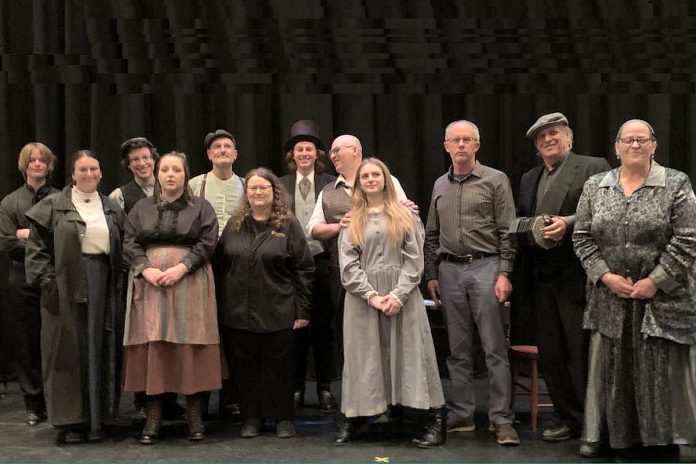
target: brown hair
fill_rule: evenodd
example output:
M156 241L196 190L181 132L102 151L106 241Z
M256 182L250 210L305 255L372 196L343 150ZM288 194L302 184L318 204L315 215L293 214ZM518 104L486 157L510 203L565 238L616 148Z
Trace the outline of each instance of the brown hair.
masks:
M273 194L273 198L271 214L269 222L275 230L282 230L288 221L290 216L290 209L286 200L287 194L281 185L277 177L268 169L262 167L253 169L246 174L244 181L245 187L253 176L257 176L267 180L271 183ZM243 197L238 208L229 220L232 226L235 230L239 231L247 217L251 216L251 206L245 189Z

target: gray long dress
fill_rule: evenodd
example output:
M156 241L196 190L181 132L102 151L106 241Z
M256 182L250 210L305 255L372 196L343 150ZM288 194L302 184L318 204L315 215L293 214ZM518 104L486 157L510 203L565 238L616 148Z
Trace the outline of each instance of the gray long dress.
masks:
M341 409L346 417L371 416L385 412L388 405L398 404L419 409L437 408L443 406L444 400L431 333L422 296L418 287L423 271L423 225L415 214L413 232L406 236L400 247L390 244L387 232L387 219L383 212L370 213L364 235L364 247L361 251L351 243L348 232L344 230L339 237L339 257L342 283L346 291L343 327L345 360L343 372ZM366 298L373 290L382 295L392 292L404 305L397 315L388 316L368 305Z
M627 198L619 183L620 168L591 177L586 183L578 207L573 239L576 253L588 274L588 302L584 317L584 327L592 331L583 439L588 442L607 442L613 448L625 448L635 445L647 446L696 443L696 274L693 269L696 258L696 197L686 174L653 163L645 184ZM605 272L617 273L637 281L649 276L656 284L659 290L651 300L618 298L600 279Z

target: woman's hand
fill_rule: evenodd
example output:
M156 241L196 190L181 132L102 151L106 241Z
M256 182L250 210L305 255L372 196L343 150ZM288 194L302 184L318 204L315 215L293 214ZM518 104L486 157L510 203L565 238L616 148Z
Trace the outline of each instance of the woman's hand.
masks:
M389 316L398 314L402 307L402 306L390 293L384 297L385 299L385 303L383 313Z
M307 326L308 326L310 321L306 319L296 319L293 324L293 330L296 330L301 329Z
M370 306L374 308L379 311L384 311L385 303L386 296L381 296L375 293L374 295L370 297L368 302Z
M172 286L178 282L187 273L188 269L182 262L176 265L169 268L162 272L158 280L159 286Z
M638 281L633 285L633 289L629 297L637 299L652 299L657 292L658 288L654 282L650 277L648 277Z
M156 287L159 287L160 285L158 281L161 275L162 275L162 271L157 268L151 267L143 270L141 274L145 278L147 282Z
M632 294L634 290L633 283L630 278L626 278L618 274L610 273L605 273L601 278L602 282L615 294L622 298L632 298Z
M30 229L26 228L28 229L17 229L16 233L16 237L19 239L28 239L30 235Z

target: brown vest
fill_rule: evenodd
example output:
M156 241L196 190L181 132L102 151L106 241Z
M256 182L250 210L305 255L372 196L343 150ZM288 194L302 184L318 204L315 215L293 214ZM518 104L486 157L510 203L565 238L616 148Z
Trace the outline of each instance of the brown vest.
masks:
M352 207L352 199L345 191L342 185L334 188L334 183L328 183L322 190L322 206L326 223L329 224L338 223L343 217ZM338 266L338 254L337 237L334 238L324 241L324 247L329 251L331 263Z

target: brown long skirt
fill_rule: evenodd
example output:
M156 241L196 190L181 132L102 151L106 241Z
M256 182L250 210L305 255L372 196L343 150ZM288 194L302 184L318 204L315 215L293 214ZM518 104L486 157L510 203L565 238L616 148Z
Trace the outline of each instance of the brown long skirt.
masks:
M221 388L221 365L220 348L218 344L206 345L178 344L158 341L143 344L126 346L124 355L123 386L124 391L138 392L145 391L147 395L156 395L166 392L174 392L187 395Z

